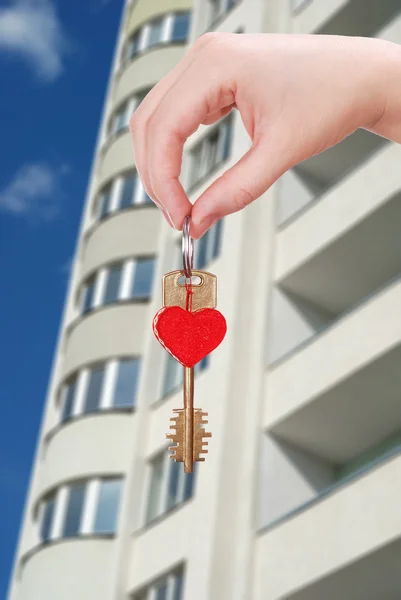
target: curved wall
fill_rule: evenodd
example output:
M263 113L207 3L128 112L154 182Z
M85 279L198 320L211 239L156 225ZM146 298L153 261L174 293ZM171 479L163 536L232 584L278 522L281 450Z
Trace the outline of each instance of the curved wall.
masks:
M110 179L125 171L133 168L134 164L134 155L130 132L129 131L119 136L114 140L110 144L105 151L100 163L98 175L98 179L99 185L98 190L102 188L105 183Z
M28 557L22 569L21 580L18 587L18 600L110 600L111 571L110 567L114 545L114 541L109 539L88 539L84 540L68 540L42 547Z
M66 344L66 350L61 381L77 369L87 364L108 359L115 356L140 356L142 351L145 328L150 327L148 315L148 304L127 303L104 307L85 316L78 322L72 325Z
M115 88L113 100L113 107L115 107L128 96L136 91L145 88L152 87L178 63L184 55L186 50L182 44L177 45L173 43L170 45L163 45L147 51L146 53L135 58L131 62L120 74L115 84Z
M127 414L97 413L95 415L78 418L60 426L48 440L44 453L45 462L43 466L37 500L48 490L70 480L90 477L100 475L119 475L127 471L129 459L126 450L130 443L133 415L131 411Z
M132 208L116 212L104 220L94 225L87 235L87 239L82 260L81 281L89 274L103 265L122 259L143 255L155 255L158 248L158 236L162 218L159 211L152 205L137 205Z

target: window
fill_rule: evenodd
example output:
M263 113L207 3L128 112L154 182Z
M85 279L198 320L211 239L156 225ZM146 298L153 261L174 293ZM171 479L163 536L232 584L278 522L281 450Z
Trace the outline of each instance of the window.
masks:
M122 483L122 479L111 479L101 481L94 526L94 533L99 534L115 533L116 527Z
M126 175L123 179L122 189L119 204L119 208L122 209L126 208L134 204L135 200L135 194L137 178L137 173L133 172Z
M139 47L139 43L141 31L139 29L130 39L126 48L126 59L129 60L133 58L138 53Z
M216 223L216 225L207 231L197 243L197 247L195 253L195 261L196 269L204 269L210 262L218 257L220 253L222 226L222 219Z
M118 263L108 269L106 287L104 296L103 300L103 304L107 304L116 302L118 300L122 275L123 265L122 263Z
M135 205L146 204L153 204L152 200L148 197L145 191L136 171L129 171L122 175L108 184L103 190L98 197L96 205L96 218L100 220L104 219L112 213L129 208Z
M164 19L160 18L155 20L150 23L150 29L148 37L148 42L147 47L149 48L156 45L162 41L163 25Z
M74 416L78 416L104 410L133 408L135 404L140 372L140 359L136 357L126 357L119 359L113 359L107 362L86 368L74 374L63 387L63 401L60 419L62 423L70 419ZM78 382L85 373L85 376L82 381L82 393L77 394Z
M69 420L72 416L74 408L74 402L77 385L77 381L76 377L70 381L64 388L64 402L62 416L61 418L62 422Z
M174 507L179 505L191 498L193 494L196 474L196 464L195 462L194 473L184 474L183 463L177 463L170 459L170 451L166 451L156 456L150 463L150 474L149 489L146 508L146 523L149 523Z
M233 8L241 0L206 0L207 8L206 12L207 20L207 27L211 25L218 19Z
M40 530L40 540L44 543L50 540L51 536L51 530L53 522L55 503L55 495L53 494L44 501L42 512L42 520Z
M193 187L208 176L226 160L229 158L231 152L232 138L232 116L225 119L194 148L191 153L191 162L189 186Z
M68 538L83 535L102 535L115 533L118 517L123 480L120 476L115 478L82 480L68 485L62 489L66 494L66 503L61 500L62 496L57 489L43 499L40 513L39 534L40 541L44 543L52 539ZM55 516L58 512L57 523L55 523Z
M128 125L129 118L128 109L129 102L127 100L119 107L113 116L110 122L109 135L114 135L126 128Z
M188 36L190 21L190 13L175 14L172 35L172 40L175 41L182 40L186 40Z
M140 364L139 359L124 359L119 362L118 367L118 372L116 381L116 385L113 396L113 407L127 407L135 405L136 394L138 385Z
M87 282L84 286L82 291L81 302L82 310L82 314L85 314L90 311L93 307L94 302L95 284L95 278L93 275Z
M164 397L177 390L177 388L183 384L183 366L168 353L166 353L164 374L162 392L161 396ZM194 368L194 374L197 375L209 366L209 356L206 356L203 360L196 364Z
M99 200L99 219L105 218L110 211L112 195L112 186L110 182L103 190L100 195Z
M149 298L151 294L152 289L155 264L155 258L149 258L147 259L139 259L136 263L131 295L132 298Z
M183 600L183 591L184 576L183 567L181 566L164 575L154 582L134 595L130 600Z
M84 409L85 414L97 411L99 409L101 398L105 372L104 365L100 365L91 369L89 377L89 381L86 394Z
M71 486L68 491L68 496L67 507L64 524L62 537L72 537L79 534L84 504L85 493L86 487L86 483L78 483Z
M132 299L146 301L150 298L153 286L153 282L155 266L155 258L147 258L128 259L123 262L115 263L105 269L101 269L91 277L89 281L83 285L83 290L80 295L83 306L80 314L87 314L91 309L122 301L126 301ZM96 290L96 300L95 297L95 288Z
M163 43L176 42L185 42L188 36L190 20L190 12L181 13L166 14L161 17L156 18L140 27L129 40L126 45L122 55L122 64L126 63L135 57L139 53ZM171 29L169 25L170 17L174 18Z

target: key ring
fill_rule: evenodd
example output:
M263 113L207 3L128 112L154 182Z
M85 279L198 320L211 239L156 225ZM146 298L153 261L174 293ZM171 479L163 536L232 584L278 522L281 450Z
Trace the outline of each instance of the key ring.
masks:
M191 217L187 216L184 221L183 228L182 246L183 262L183 269L186 279L192 279L193 257L193 240L190 236L190 218Z

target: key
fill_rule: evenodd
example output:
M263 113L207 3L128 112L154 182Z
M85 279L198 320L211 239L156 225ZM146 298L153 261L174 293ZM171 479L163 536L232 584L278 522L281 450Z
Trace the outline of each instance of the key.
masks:
M183 270L173 271L163 276L163 306L154 317L153 330L159 342L184 368L184 407L174 410L175 415L171 419L170 432L165 436L175 444L169 448L173 453L171 457L177 462L184 462L184 473L193 473L194 462L206 460L202 455L207 453L207 438L211 437L211 433L205 431L207 413L198 408L194 408L194 366L218 346L224 338L226 331L226 322L222 314L215 309L217 302L217 277L210 273L193 269L193 241L189 234L190 220L188 216L183 223Z
M175 414L171 419L170 429L176 431L165 436L175 444L169 448L173 452L171 456L176 462L184 462L184 472L189 473L193 471L194 462L206 460L201 454L207 454L207 443L206 439L211 437L211 433L205 431L204 427L207 423L207 413L198 408L194 408L194 367L184 367L184 409L174 409ZM204 308L215 308L217 297L217 281L215 275L193 269L192 273L193 279L199 278L200 283L192 283L190 292L192 296L192 311L200 310ZM184 279L182 271L175 271L164 275L163 280L163 306L179 306L186 309L188 303L187 299L188 289L179 281Z

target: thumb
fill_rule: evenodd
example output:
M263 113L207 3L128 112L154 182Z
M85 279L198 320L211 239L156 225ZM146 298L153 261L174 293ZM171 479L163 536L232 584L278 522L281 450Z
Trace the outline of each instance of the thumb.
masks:
M278 156L284 156L272 142L264 137L252 146L241 159L208 187L195 202L191 215L191 235L196 239L200 238L209 228L221 218L244 208L264 193L278 178L286 169Z

